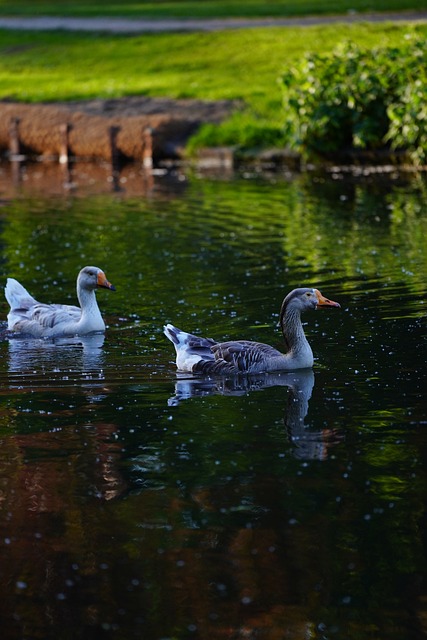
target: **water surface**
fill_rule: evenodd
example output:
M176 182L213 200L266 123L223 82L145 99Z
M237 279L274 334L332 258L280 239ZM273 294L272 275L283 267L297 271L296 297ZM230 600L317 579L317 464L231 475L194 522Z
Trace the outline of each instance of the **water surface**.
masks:
M426 428L425 369L427 253L427 186L421 178L331 177L205 179L178 175L145 177L132 169L113 182L100 172L96 179L81 171L72 190L49 168L11 177L8 166L0 168L0 210L1 276L18 278L39 300L75 303L75 277L82 266L92 263L104 269L117 292L98 291L98 300L108 327L105 336L54 340L7 339L4 333L8 304L1 302L0 383L0 613L3 635L9 639L64 638L285 638L407 640L426 636ZM277 323L282 297L296 286L315 286L342 306L305 315L305 328L315 356L314 370L223 379L195 379L175 372L173 346L161 333L164 322L217 339L244 338L282 345Z

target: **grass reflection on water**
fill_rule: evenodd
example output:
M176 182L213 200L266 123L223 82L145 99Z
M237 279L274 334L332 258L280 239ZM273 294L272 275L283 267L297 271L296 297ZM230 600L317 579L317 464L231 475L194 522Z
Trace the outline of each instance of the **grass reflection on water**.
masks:
M426 200L424 182L387 184L300 178L292 182L190 180L169 195L153 191L148 199L125 193L47 198L23 195L12 198L1 211L2 275L15 277L41 300L75 303L75 277L83 262L104 268L118 289L114 296L97 296L109 327L101 345L85 341L1 341L0 390L0 479L1 619L6 637L140 637L219 638L225 635L260 634L264 637L358 638L410 639L423 636L424 614L425 535L425 364ZM160 332L164 321L216 338L246 338L282 345L276 325L282 297L294 286L310 284L342 304L339 314L308 314L305 327L316 358L314 371L250 378L197 380L176 376L171 345Z

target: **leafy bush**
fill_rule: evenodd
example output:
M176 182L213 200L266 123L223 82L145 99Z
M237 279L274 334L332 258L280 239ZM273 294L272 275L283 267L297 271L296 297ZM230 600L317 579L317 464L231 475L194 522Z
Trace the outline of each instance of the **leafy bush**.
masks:
M373 150L388 148L406 151L417 165L427 162L427 42L409 38L400 47L387 47L364 50L350 43L338 46L333 52L325 54L308 54L300 65L287 71L282 78L286 120L285 131L290 144L311 154L328 155L351 148Z

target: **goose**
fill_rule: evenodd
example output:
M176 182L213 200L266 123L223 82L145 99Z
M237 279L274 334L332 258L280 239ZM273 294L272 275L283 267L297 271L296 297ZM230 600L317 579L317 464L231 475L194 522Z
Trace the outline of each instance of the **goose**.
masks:
M83 335L105 331L105 325L98 307L95 292L96 288L105 288L115 291L115 287L107 280L104 271L94 266L86 266L79 273L77 279L77 297L81 307L64 304L46 304L36 301L18 281L8 277L5 289L5 295L10 308L7 318L9 331L22 333L26 336L38 338Z
M245 340L218 342L210 338L199 337L182 331L171 324L164 325L164 335L173 342L176 352L176 365L179 371L201 374L214 375L284 371L313 367L313 352L306 338L301 321L301 313L308 310L314 310L318 307L340 307L339 303L326 299L317 288L298 288L293 290L284 298L280 313L280 324L283 334L287 353L282 353L269 345Z

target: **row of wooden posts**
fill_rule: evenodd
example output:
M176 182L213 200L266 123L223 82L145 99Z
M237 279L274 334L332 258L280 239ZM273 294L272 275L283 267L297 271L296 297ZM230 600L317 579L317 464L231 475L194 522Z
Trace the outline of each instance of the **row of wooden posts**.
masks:
M17 161L26 159L22 152L19 130L20 118L12 118L10 123L9 132L9 159ZM58 156L60 164L68 165L73 158L70 153L69 136L71 129L71 125L67 123L59 124L60 137L59 152ZM150 127L146 127L143 132L143 146L142 163L144 168L149 170L153 168L153 143L154 129ZM110 150L110 156L113 170L116 171L120 164L120 152L117 145L117 137L120 130L119 126L110 126L108 131Z

